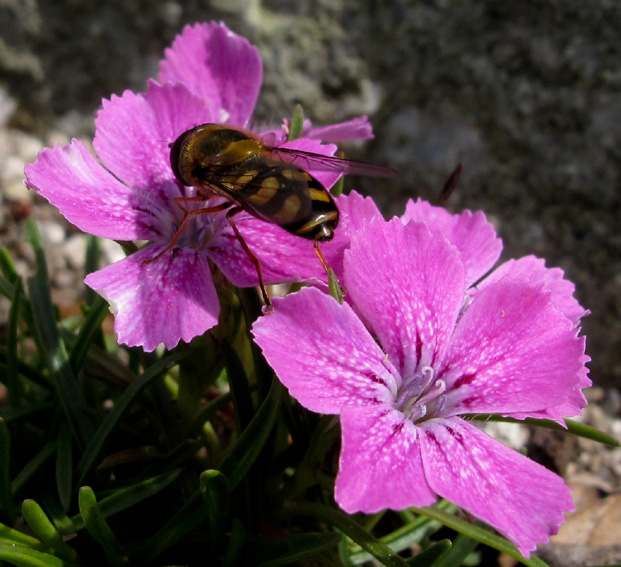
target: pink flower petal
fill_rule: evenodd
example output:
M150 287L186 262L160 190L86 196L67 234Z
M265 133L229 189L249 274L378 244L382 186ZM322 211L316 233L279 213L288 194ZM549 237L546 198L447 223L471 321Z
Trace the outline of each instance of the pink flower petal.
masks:
M436 498L425 477L416 427L399 412L380 405L345 408L341 415L342 443L338 474L335 489L335 500L343 510L349 513L361 512L372 514L384 509L402 510L412 506L425 506L433 504Z
M47 148L40 152L35 163L25 166L26 186L35 190L60 210L64 217L82 230L104 238L125 240L153 238L155 234L151 229L152 221L151 216L137 208L142 201L133 190L120 182L99 164L81 141L73 140L71 144L63 147L56 145L53 149Z
M479 293L463 314L452 337L450 349L440 373L450 392L444 415L479 413L499 413L507 415L540 411L578 399L572 396L578 394L585 378L584 357L585 342L583 337L577 337L577 331L569 320L552 305L549 292L524 280L505 279L488 286Z
M345 250L349 248L353 235L364 228L365 224L375 218L384 219L372 198L364 197L355 191L341 195L335 200L340 213L340 219L333 240L321 244L321 249L330 268L332 268L339 280L343 281L344 273L343 262Z
M266 314L254 323L252 332L256 342L281 381L301 404L312 411L330 414L339 414L344 406L391 404L401 381L395 370L385 359L385 355L348 305L340 305L331 297L314 288L305 288L284 298L274 298L274 312Z
M511 412L510 417L522 420L527 418L542 419L547 419L555 421L562 426L566 427L564 418L574 416L580 415L583 409L588 403L583 393L583 389L590 387L592 383L588 376L588 369L585 365L591 360L589 356L585 354L581 358L580 362L583 366L578 374L578 386L571 390L568 394L567 401L558 405L538 411L528 412Z
M493 527L515 544L524 557L528 557L538 543L548 542L550 535L557 533L559 525L563 522L563 514L574 509L569 490L561 478L529 459L497 442L463 420L454 418L441 421L431 420L422 425L419 437L426 477L432 489L441 496L450 500Z
M477 290L472 290L473 297L480 290L505 277L515 278L526 277L532 284L543 283L544 287L552 292L552 300L556 308L560 310L577 325L581 317L586 316L589 312L582 307L574 297L575 285L570 281L564 278L564 272L559 268L546 268L545 260L532 256L527 256L516 260L512 259L502 264L497 268L477 286Z
M153 351L161 342L169 349L176 346L180 340L187 342L218 324L220 305L205 255L186 248L178 249L175 254L169 253L146 265L141 264L143 260L155 258L164 247L150 245L126 258L101 270L88 275L84 282L108 301L115 316L115 328L119 342L131 346L142 346L145 351Z
M170 196L179 196L180 192L171 169L169 145L182 133L198 124L213 121L213 115L201 100L194 95L183 85L159 85L150 81L148 93L135 94L128 90L120 97L114 96L109 100L102 100L103 108L99 111L96 121L96 133L93 144L100 159L111 172L138 192L148 201L167 202Z
M344 257L345 275L344 284L352 302L371 326L391 361L404 376L412 375L419 365L432 366L435 360L440 360L448 344L464 298L464 270L459 253L439 232L432 236L426 224L414 221L405 226L396 218L388 222L378 219L371 221L363 232L358 233Z
M352 190L349 194L340 195L336 200L337 205L342 217L339 223L338 232L347 233L350 240L354 232L363 229L364 221L368 222L376 218L383 219L383 216L373 199L370 197L365 197Z
M502 251L502 241L498 237L494 228L487 220L482 212L473 213L467 210L460 214L455 215L450 213L442 207L436 207L425 201L418 199L417 201L409 200L404 215L400 218L405 225L412 219L427 222L431 231L443 230L449 241L458 248L462 255L462 260L466 269L466 287L471 286L491 269L499 258Z
M309 129L305 129L304 137L319 139L325 142L337 142L359 140L368 140L374 138L373 129L366 116L361 116L348 121L321 127L311 127L308 122Z
M213 22L185 26L181 34L177 36L171 47L165 50L165 57L160 63L159 82L185 83L191 91L210 104L218 112L211 122L228 122L245 127L251 118L258 96L262 80L262 63L257 49L244 38L232 32L222 23Z

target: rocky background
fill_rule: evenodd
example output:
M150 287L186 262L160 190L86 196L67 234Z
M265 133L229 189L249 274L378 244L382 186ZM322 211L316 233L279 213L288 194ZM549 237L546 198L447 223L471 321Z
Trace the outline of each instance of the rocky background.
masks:
M375 198L387 215L400 214L408 197L434 198L457 163L465 164L460 185L448 203L453 210L483 209L496 225L505 243L505 258L534 254L546 258L549 266L560 266L577 286L577 297L593 313L584 322L593 381L603 389L594 393L598 415L618 416L621 404L614 388L621 387L621 40L621 3L616 0L461 0L197 0L186 2L143 0L78 1L0 0L0 238L19 258L19 267L26 273L30 263L29 250L22 237L23 218L30 214L36 217L48 243L55 298L64 309L73 310L80 298L83 238L42 201L22 188L22 169L42 147L74 137L92 137L93 117L102 97L128 89L144 91L146 78L155 76L162 51L186 23L219 18L258 46L264 61L265 80L256 115L258 120L279 122L299 102L317 125L368 113L377 133L374 142L345 148L348 156L393 166L402 174L395 183L353 178L348 184ZM620 458L606 461L605 450L584 451L607 470L605 492L619 490ZM618 420L599 424L611 433L621 435Z

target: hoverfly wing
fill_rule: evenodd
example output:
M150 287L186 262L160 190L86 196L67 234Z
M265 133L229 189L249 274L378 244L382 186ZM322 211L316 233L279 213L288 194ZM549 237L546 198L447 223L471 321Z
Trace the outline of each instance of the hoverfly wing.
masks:
M324 171L366 176L391 178L397 176L398 172L391 168L375 164L344 159L334 156L328 156L324 155L291 148L276 147L270 149L270 156L273 158L295 166L305 171Z
M236 170L230 170L227 174L204 178L202 188L225 197L253 216L281 227L293 234L305 238L317 240L330 240L338 223L339 212L331 196L319 182L307 172L292 164L269 158L255 158L244 163L244 167Z
M310 214L312 202L309 196L309 184L316 183L310 175L298 168L281 160L272 160L268 158L257 158L244 163L244 168L236 169L232 168L224 174L204 176L202 186L205 190L225 197L252 215L265 221L281 225L296 222Z

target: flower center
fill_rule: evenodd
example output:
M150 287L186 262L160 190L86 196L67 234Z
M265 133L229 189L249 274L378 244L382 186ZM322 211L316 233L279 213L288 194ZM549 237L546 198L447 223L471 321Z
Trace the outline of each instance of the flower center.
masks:
M213 212L204 212L206 213L197 214L190 216L178 237L178 245L182 247L201 249L205 247L207 243L219 231L215 223L225 224L228 228L228 221L220 214ZM220 198L205 201L185 204L188 210L210 207L223 200ZM182 210L174 226L175 234L181 228L186 215Z
M438 415L446 404L446 384L443 380L436 377L434 369L429 366L424 366L415 372L412 376L404 378L403 383L397 394L396 401L396 408L404 414L406 418L415 423Z

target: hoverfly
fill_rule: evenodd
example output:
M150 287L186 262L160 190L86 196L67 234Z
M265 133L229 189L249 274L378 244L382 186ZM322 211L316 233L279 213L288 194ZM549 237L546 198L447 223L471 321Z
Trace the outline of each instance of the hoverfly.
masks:
M394 170L380 166L286 148L271 147L258 137L230 125L207 123L195 127L181 134L170 146L170 162L175 177L183 185L197 187L196 197L175 197L175 201L187 214L170 244L160 255L174 246L192 216L229 209L226 217L240 243L256 268L263 298L267 307L271 309L271 303L265 289L260 263L247 245L233 220L233 216L243 210L259 219L278 225L294 235L313 240L315 249L323 266L328 269L317 242L331 240L339 220L339 212L330 194L307 170L319 170L387 177L397 174ZM181 203L185 201L204 201L213 196L225 197L227 201L216 206L187 210Z

